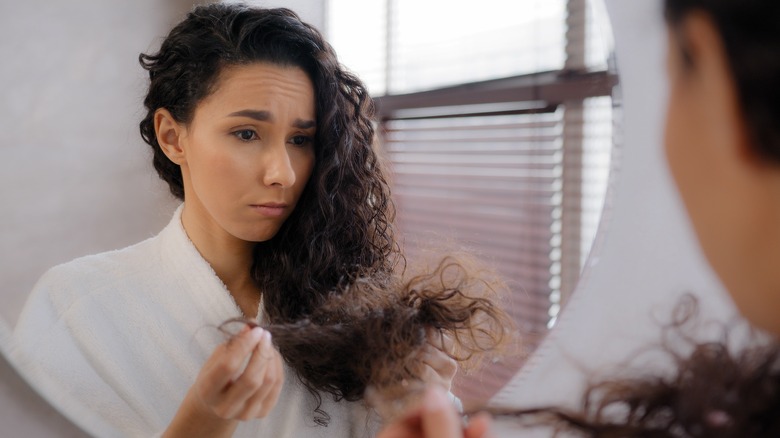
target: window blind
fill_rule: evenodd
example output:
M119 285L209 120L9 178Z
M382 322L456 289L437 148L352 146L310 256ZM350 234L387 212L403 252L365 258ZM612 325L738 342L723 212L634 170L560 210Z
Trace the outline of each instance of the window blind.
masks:
M419 253L437 245L437 241L455 242L466 247L495 268L506 281L513 294L506 309L522 333L542 333L548 325L551 285L559 281L560 273L552 269L556 261L550 257L560 239L561 230L553 226L556 212L560 211L563 154L561 149L563 111L560 109L536 114L474 115L430 119L390 120L384 126L384 145L392 165L394 195L398 210L398 225L410 263L423 255ZM504 360L490 365L479 374L458 380L458 393L467 395L465 401L486 399L517 371L522 361Z
M483 257L498 270L517 294L510 311L514 319L523 325L524 331L540 332L547 326L548 290L552 277L550 256L555 231L551 226L554 214L560 203L560 181L562 174L561 132L562 110L538 114L480 115L432 119L392 120L385 124L384 146L392 163L393 189L398 211L398 228L406 243L405 248L411 262L432 242L443 240L457 242Z

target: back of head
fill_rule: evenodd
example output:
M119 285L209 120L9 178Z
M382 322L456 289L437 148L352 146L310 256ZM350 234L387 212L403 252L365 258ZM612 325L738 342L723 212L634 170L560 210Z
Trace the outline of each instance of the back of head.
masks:
M671 26L676 25L689 14L693 12L702 12L709 16L720 33L729 60L746 123L750 132L753 147L764 158L780 163L780 116L780 26L780 2L773 0L665 0L665 11L667 20Z

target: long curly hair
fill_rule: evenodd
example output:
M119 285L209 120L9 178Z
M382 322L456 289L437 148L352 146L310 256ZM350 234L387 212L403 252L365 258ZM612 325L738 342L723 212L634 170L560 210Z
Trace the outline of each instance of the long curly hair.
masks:
M199 102L213 92L225 67L260 62L302 68L313 82L316 104L315 166L295 210L272 239L255 244L251 274L262 294L263 323L271 332L281 354L320 403L322 391L338 399L358 400L368 385L388 387L416 377L419 360L415 358L425 345L424 334L432 330L455 337L457 361L466 362L475 354L490 351L502 342L510 324L491 291L503 290L493 275L474 271L464 259L447 257L440 265L407 281L402 281L406 262L393 233L394 208L385 174L375 147L374 104L361 80L340 65L333 50L317 31L288 9L261 9L239 4L211 4L194 8L167 36L156 54L141 54L139 60L150 76L149 90L144 102L147 114L140 124L141 135L153 150L153 165L176 198L185 199L181 169L162 152L154 131L154 113L165 107L179 123L190 123ZM318 420L325 425L328 416L317 407Z
M504 286L495 276L475 271L475 263L464 256L457 258L450 256L444 258L436 267L405 280L396 275L375 276L357 279L342 290L329 294L320 306L301 319L292 322L268 323L259 324L242 318L226 321L221 328L229 335L235 332L234 323L261 326L271 332L273 341L288 364L295 370L301 382L318 400L315 419L320 424L327 424L329 416L321 408L321 394L329 394L336 400L361 400L369 386L391 403L402 399L421 380L424 367L422 352L432 336L448 336L453 342L453 351L446 353L466 371L475 369L486 355L497 356L508 339L512 323L499 307Z
M516 417L526 425L554 427L558 432L596 438L641 437L664 438L703 438L780 437L780 341L754 338L749 346L737 349L729 339L732 328L724 327L722 339L705 342L698 341L689 334L698 320L698 301L692 295L685 295L674 310L672 321L664 329L664 339L661 348L675 368L669 375L639 375L635 377L602 381L591 384L582 399L581 407L577 410L549 407L520 410L492 410L494 415Z

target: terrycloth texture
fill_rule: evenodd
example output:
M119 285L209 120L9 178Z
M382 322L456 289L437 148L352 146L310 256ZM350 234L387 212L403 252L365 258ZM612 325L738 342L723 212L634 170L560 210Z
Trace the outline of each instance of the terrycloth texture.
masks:
M59 385L73 400L96 412L107 423L116 428L120 436L155 436L166 428L205 361L224 337L216 328L221 322L242 314L228 291L188 238L181 223L181 206L167 227L158 236L124 249L81 258L50 269L37 283L17 323L13 337L31 361L25 371L28 377L44 374L44 379ZM286 379L278 404L267 418L241 423L235 437L365 437L374 435L377 428L375 416L360 403L336 402L324 395L322 408L332 417L327 428L314 424L314 398L304 389L290 369L286 367Z

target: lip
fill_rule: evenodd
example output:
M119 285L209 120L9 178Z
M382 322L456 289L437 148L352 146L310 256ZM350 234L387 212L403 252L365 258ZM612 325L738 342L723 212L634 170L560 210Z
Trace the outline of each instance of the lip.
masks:
M253 204L249 206L254 210L264 216L273 217L277 217L281 216L287 211L288 205L284 203L268 202L270 203L257 204Z

